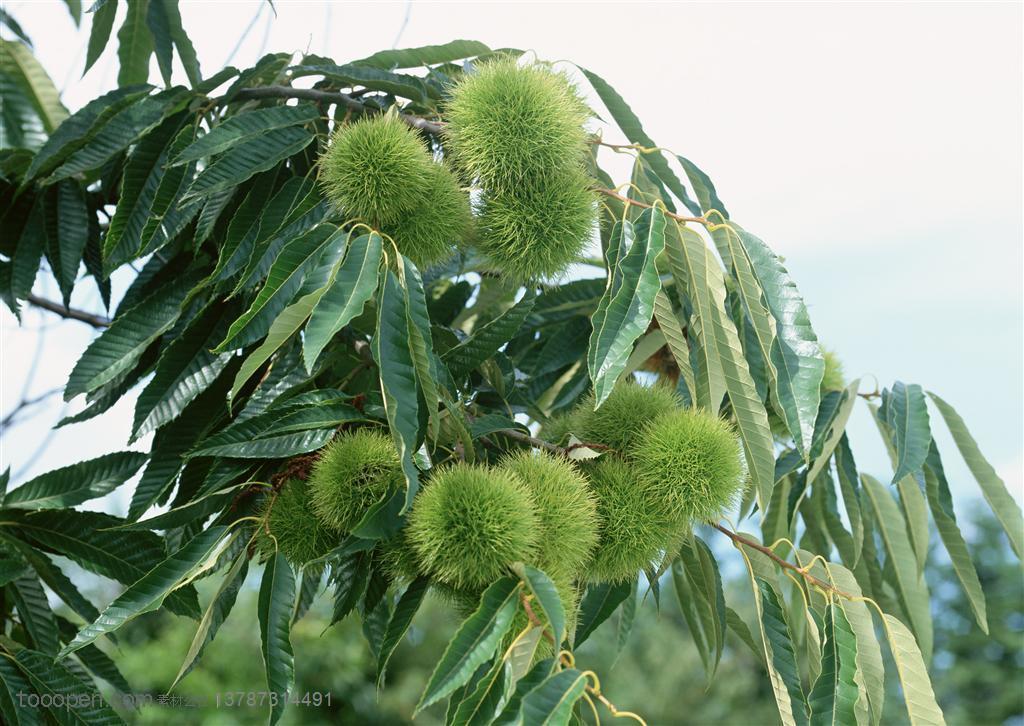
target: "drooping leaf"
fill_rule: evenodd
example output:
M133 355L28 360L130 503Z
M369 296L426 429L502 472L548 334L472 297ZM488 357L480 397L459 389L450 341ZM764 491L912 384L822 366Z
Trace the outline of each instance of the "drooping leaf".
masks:
M560 645L566 637L566 622L564 609L555 583L542 571L528 565L517 565L515 569L540 606L541 610L549 625L555 643Z
M320 256L330 245L338 231L333 225L323 224L312 229L288 243L283 249L271 268L265 284L247 311L232 323L225 338L213 351L217 353L241 347L261 338L266 333L273 321L299 290L305 276L318 261Z
M427 578L419 577L411 582L396 605L387 626L378 658L377 667L377 680L378 688L383 685L387 663L406 633L427 592L429 582Z
M567 726L570 722L575 704L584 695L588 681L588 675L573 668L568 668L549 677L545 681L523 696L520 714L523 723L534 724L541 726Z
M128 0L126 17L118 33L118 56L119 60L118 85L122 87L133 84L147 82L149 74L149 62L154 50L154 38L146 23L146 19L149 3L153 0Z
M445 723L454 726L473 726L491 724L504 695L510 669L504 658L496 657L492 666L479 680L472 679L461 689L451 696L448 716Z
M707 544L697 536L693 536L692 540L684 540L680 548L679 562L688 582L688 587L698 619L697 624L702 634L710 657L705 664L709 682L716 670L725 646L726 610L721 576L714 556ZM677 578L677 570L674 565L673 576ZM681 595L677 586L677 598Z
M259 109L231 116L195 141L172 158L171 163L176 166L225 152L240 143L251 140L271 130L306 124L319 118L320 113L315 105L306 103L293 106L277 106Z
M190 291L194 278L188 275L179 279L170 281L147 296L139 303L117 317L110 326L93 341L75 364L64 390L64 399L69 400L82 393L92 392L134 366L148 346L176 322L181 312L181 303Z
M60 101L59 93L46 72L27 46L20 42L0 39L0 72L12 78L33 107L41 120L47 133L52 133L69 114Z
M985 634L989 632L985 594L966 543L958 526L954 510L952 497L938 450L932 441L924 471L928 504L941 539L946 549L958 579L971 607L979 626Z
M195 88L202 80L198 61L194 47L183 29L178 3L173 0L149 0L146 16L146 23L152 34L155 51L162 76L166 85L171 85L173 47L177 47L179 57L190 83Z
M24 509L39 509L71 507L109 493L133 476L148 458L146 454L134 452L120 452L106 455L50 471L35 478L8 493L3 500L3 506Z
M321 447L329 440L338 426L345 422L364 419L362 414L350 405L335 400L309 405L296 404L274 409L253 418L235 423L199 443L189 456L216 456L251 459L264 459L281 458L311 451Z
M614 262L615 270L609 273L608 286L592 317L593 330L587 358L588 368L595 393L595 406L599 406L607 398L624 369L635 342L646 330L654 313L654 300L660 289L656 260L665 246L665 217L662 208L646 209L635 224L626 221L622 224L621 257L616 261L608 260L610 270Z
M512 726L519 723L519 713L523 697L546 680L549 676L554 666L554 658L548 658L536 662L531 668L516 684L515 688L501 712L494 722L495 726Z
M755 578L758 591L755 595L756 608L758 612L762 638L769 674L781 719L784 724L808 724L807 704L801 683L791 632L776 590L767 580Z
M277 694L276 703L271 703L269 723L273 725L278 721L288 701L288 695L294 684L294 658L290 641L291 610L295 595L294 573L282 554L278 553L267 561L260 588L258 606L261 637L261 653L264 660L268 691Z
M857 722L855 708L860 692L855 681L857 669L857 640L842 608L832 602L826 609L824 621L824 642L822 648L822 662L821 671L808 696L812 726L831 726L837 724L852 724Z
M920 471L927 455L931 438L928 414L923 391L918 384L906 384L896 381L891 390L883 393L883 407L885 411L886 421L894 433L896 462L893 484L897 483L905 477Z
M472 675L476 668L490 658L509 627L517 607L521 584L514 578L504 577L491 585L483 594L478 608L458 629L434 670L417 706L417 711L421 710L443 698L464 684Z
M382 254L382 238L376 234L361 235L351 242L342 263L329 287L317 302L304 331L303 354L307 371L311 372L322 351L336 333L362 312L366 302L374 295L378 280L378 271Z
M863 489L871 503L885 548L893 569L898 594L910 621L910 625L927 660L930 660L933 639L928 588L922 573L918 569L915 556L903 518L893 497L885 487L870 476L862 474L861 478Z
M100 637L118 629L126 622L142 614L158 609L170 592L202 571L213 565L226 528L222 526L213 526L199 534L133 584L104 610L96 621L84 627L58 654L58 658L63 658Z
M378 303L377 330L371 345L374 358L379 368L380 382L384 405L393 440L396 444L406 481L405 500L402 511L410 506L419 486L419 474L413 458L418 439L419 421L419 387L408 339L408 311L405 295L396 276L386 268L381 274L382 280L378 285Z
M291 69L293 77L299 78L310 75L321 75L330 80L345 85L358 85L403 97L418 102L427 102L431 96L438 96L437 91L417 76L395 73L368 66L346 65L337 65L327 62L322 63L311 63L295 66Z
M949 404L933 392L929 391L928 395L939 410L957 445L961 454L978 483L985 499L995 516L1001 523L1011 545L1018 558L1024 558L1024 517L1021 512L1021 508L1009 493L1005 484L988 461L986 460L959 413Z
M87 73L101 55L109 40L117 10L118 0L109 0L100 5L93 11L85 65L83 71L83 76Z
M121 726L124 722L106 702L92 683L80 678L64 664L54 661L52 656L26 648L17 652L15 662L20 670L32 685L33 689L46 699L40 698L40 702L52 718L63 726L78 726L84 724L99 726Z
M911 723L932 726L942 726L945 722L942 712L936 701L925 663L914 636L906 626L892 615L884 614L883 623L902 688L905 703Z
M473 332L469 338L447 351L442 357L443 362L447 365L453 376L459 376L469 372L491 357L516 334L531 311L536 299L533 288L527 290L522 299L516 304Z
M207 196L226 188L238 185L260 172L270 169L283 160L305 148L316 138L312 132L300 125L273 129L233 146L204 169L196 178L181 200L186 201L193 197Z
M7 588L13 597L13 604L18 614L18 618L22 626L28 634L35 648L51 657L55 656L59 648L59 633L56 620L48 602L46 594L38 577L34 573L26 572L19 577Z
M624 582L614 584L602 583L589 586L580 604L573 644L576 649L590 636L597 627L605 621L626 598L634 591L635 583Z
M670 267L678 285L684 282L694 306L693 330L698 342L696 348L701 363L695 376L697 402L716 415L723 392L727 393L731 402L759 503L763 511L768 507L775 481L774 446L767 414L750 373L734 323L724 309L726 294L724 276L703 240L689 229L681 227L678 235L669 235L667 245Z
M856 638L856 678L863 683L863 701L859 700L856 709L858 713L857 723L867 720L871 723L880 723L882 715L885 696L884 667L880 648L868 604L862 598L862 592L852 572L839 564L827 563L828 580L841 591L850 597L840 596L836 603L843 611Z

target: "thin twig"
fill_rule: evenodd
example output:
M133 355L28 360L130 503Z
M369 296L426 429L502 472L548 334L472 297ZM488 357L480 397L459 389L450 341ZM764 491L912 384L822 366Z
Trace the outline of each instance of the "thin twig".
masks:
M555 641L553 635L544 627L542 622L533 611L528 598L525 593L521 593L521 601L524 607L525 612L530 622L535 626L542 628L542 635L550 642L554 645L558 645Z
M598 193L615 199L621 202L629 205L647 209L653 208L653 205L629 198L611 189L600 188L593 189ZM665 211L666 216L675 220L685 222L692 222L707 225L709 221L704 217L693 217L680 215Z
M558 454L563 454L568 453L566 449L548 442L521 432L515 429L502 429L494 432L525 443L528 443L534 447L541 448L551 453Z
M832 592L846 599L854 599L854 596L841 590L782 558L768 547L734 532L718 523L708 523L714 528L726 535L735 543L755 550L763 554L784 569L790 570L798 574L810 583L823 590Z
M31 304L42 309L55 313L67 319L71 319L86 323L96 328L104 328L110 325L111 321L108 318L83 311L73 308L66 307L62 304L37 296L33 294L29 294L25 300Z
M339 104L356 111L374 113L378 111L347 94L339 91L328 91L317 89L294 88L289 86L266 86L262 87L242 89L236 92L232 99L242 99L291 98L311 100L332 104ZM407 124L412 127L434 135L441 135L443 128L441 124L419 117L406 114L399 114L399 118Z

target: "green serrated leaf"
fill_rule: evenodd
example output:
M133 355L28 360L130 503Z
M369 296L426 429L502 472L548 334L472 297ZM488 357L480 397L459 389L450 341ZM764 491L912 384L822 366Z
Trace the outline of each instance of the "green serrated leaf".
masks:
M149 75L149 62L154 50L154 38L146 23L150 0L127 0L127 14L118 34L118 56L120 65L118 75L118 85L122 87L133 84L146 82Z
M471 677L476 668L490 658L510 626L518 604L520 584L515 578L504 577L491 585L483 594L478 608L458 629L433 672L415 710L420 711L448 695L461 686Z
M936 701L925 663L914 636L904 624L890 614L884 614L883 619L884 627L896 667L910 721L915 726L941 726L945 724L944 716Z
M198 175L183 197L183 201L196 197L203 197L242 183L256 174L271 169L283 160L305 148L317 137L305 127L294 126L273 129L240 142L218 157Z
M100 637L116 630L125 623L141 614L158 609L169 593L214 564L227 528L222 526L213 526L199 534L129 587L105 609L97 620L83 628L58 654L58 658L63 658Z
M81 462L42 474L8 493L3 500L3 506L21 509L41 509L70 507L109 493L133 476L148 458L146 454L134 452L117 452Z
M863 686L863 701L859 701L857 705L858 714L864 713L865 719L858 717L857 722L861 723L865 720L871 723L880 723L883 711L885 695L884 667L881 652L868 605L862 598L862 591L851 571L837 564L827 563L828 580L837 588L851 597L840 597L836 603L843 611L856 638L856 677Z
M109 0L101 5L93 12L87 49L86 60L83 72L83 76L88 72L98 59L108 43L117 11L118 0Z
M3 722L12 726L44 726L45 720L39 709L29 706L25 701L25 696L34 693L31 685L18 668L14 659L5 655L0 657L0 714L3 718Z
M536 300L535 291L530 287L520 301L478 329L474 329L473 334L467 339L443 354L441 359L449 368L453 376L463 375L471 371L490 358L517 333L532 310Z
M148 346L176 322L181 313L180 305L190 290L195 277L187 275L182 278L169 282L156 290L126 312L119 313L111 325L93 341L75 364L64 390L64 399L67 401L82 393L89 393L134 367Z
M884 394L883 401L887 422L894 434L894 442L897 462L893 479L894 484L907 476L920 471L927 455L931 437L927 408L922 388L916 384L906 384L898 381L893 384L892 390Z
M282 407L243 421L237 421L223 430L201 441L187 456L216 456L251 459L264 459L281 458L311 451L321 447L329 440L338 426L345 422L361 420L365 417L358 410L347 404L336 401L330 401L311 405L294 405Z
M635 583L626 582L612 584L604 583L589 586L580 604L573 644L574 648L578 648L615 610L634 591Z
M307 273L316 265L324 250L328 249L338 233L337 228L330 224L322 224L311 229L288 243L281 251L270 270L264 285L248 310L232 323L225 338L213 351L218 353L244 346L264 336L275 318L288 304L291 299L299 290ZM265 328L260 322L269 316Z
M266 563L259 594L258 609L261 637L261 652L264 661L268 690L278 695L276 702L271 705L269 722L272 726L280 719L288 700L288 695L294 685L294 658L290 641L291 608L295 595L294 573L282 554L277 553Z
M34 573L26 572L19 577L7 588L13 596L13 603L18 615L18 619L28 634L35 648L51 657L55 656L60 646L58 626L41 583Z
M373 233L356 238L351 242L342 263L329 287L317 303L305 328L303 340L303 353L307 371L311 372L322 351L336 333L361 313L367 301L373 297L378 281L378 271L382 254L382 240L379 235Z
M948 553L955 572L974 614L979 627L988 635L989 630L985 594L966 543L958 526L953 506L953 502L939 452L932 441L924 471L928 504L941 539Z
M405 294L396 276L386 268L381 274L382 279L378 286L378 304L377 329L372 342L372 352L379 369L380 381L386 415L399 455L406 481L405 503L402 511L410 506L419 487L419 474L413 458L418 438L419 422L419 386L408 338L408 310Z
M51 705L44 707L49 715L63 726L112 726L124 723L114 710L110 707L92 683L81 679L66 666L53 660L52 656L25 648L16 653L15 663L32 685L33 689Z
M0 39L0 72L11 77L31 104L40 118L47 133L52 133L69 114L60 101L60 95L49 76L27 46L20 42Z
M192 143L173 157L172 164L176 166L225 152L240 143L251 140L271 130L305 124L318 119L321 113L314 104L305 103L294 106L277 106L255 110L231 116Z
M791 631L786 619L780 599L774 587L764 579L756 578L758 592L755 597L768 669L780 716L784 724L790 723L799 725L808 723L807 704L801 684Z
M584 695L588 681L588 675L573 668L568 668L551 676L523 697L520 712L520 717L523 723L539 726L568 726L572 717L575 704Z
M429 582L427 578L420 577L410 583L396 605L386 628L377 662L377 683L379 688L383 685L387 663L410 627L412 620L419 608L427 591Z
M490 48L482 43L470 40L454 40L444 44L424 46L416 48L380 51L370 56L350 63L349 65L368 66L385 70L411 68L450 62L490 53Z
M556 586L549 576L539 569L519 563L514 568L535 598L552 632L554 642L560 645L566 637L566 619L563 605Z
M554 658L548 658L535 663L532 667L523 677L516 682L515 688L501 712L494 722L494 726L512 726L520 723L519 714L523 697L546 680L550 675L554 666Z
M926 659L930 661L933 638L928 587L918 567L905 522L893 497L883 485L868 475L862 474L861 478L863 489L871 503L886 550L893 569L898 594Z
M857 640L842 608L832 602L825 611L821 671L808 697L812 726L833 726L837 724L852 724L857 722L855 710L859 695L859 689L856 682L857 666Z
M953 407L933 392L929 391L928 395L939 410L957 445L961 454L979 485L983 495L993 513L1002 525L1012 547L1018 558L1024 558L1024 517L1019 506L1008 491L1005 484L988 461L984 457L962 418Z
M654 300L661 287L655 262L665 246L665 217L662 208L644 210L635 225L627 220L622 225L619 246L623 253L618 261L608 260L610 271L606 291L592 317L593 330L587 358L588 368L595 392L595 406L599 406L607 398L624 369L635 342L646 330L654 313Z

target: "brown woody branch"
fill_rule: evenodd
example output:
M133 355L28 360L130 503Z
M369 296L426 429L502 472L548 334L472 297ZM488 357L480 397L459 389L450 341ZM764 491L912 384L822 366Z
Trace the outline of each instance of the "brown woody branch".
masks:
M250 100L273 98L295 98L340 105L355 111L374 113L378 111L350 95L339 91L328 91L317 89L294 88L289 86L266 86L264 87L241 89L234 95L233 99ZM434 135L440 135L444 129L441 124L419 117L401 113L398 117L407 124L412 127Z
M65 318L75 320L86 323L96 328L104 328L110 325L111 321L106 317L67 307L62 304L31 294L30 293L26 299L33 306L52 312Z
M625 204L642 208L647 209L653 208L654 205L639 201L620 194L614 190L603 188L595 188L594 191L605 196L615 199ZM693 217L680 215L666 211L664 216L683 222L692 222L707 225L709 221L704 217Z
M834 593L847 599L853 599L853 596L843 591L798 567L776 554L772 549L760 543L740 535L717 523L708 523L713 527L730 538L737 546L741 545L755 550L763 554L782 568L795 572L806 580L820 589Z

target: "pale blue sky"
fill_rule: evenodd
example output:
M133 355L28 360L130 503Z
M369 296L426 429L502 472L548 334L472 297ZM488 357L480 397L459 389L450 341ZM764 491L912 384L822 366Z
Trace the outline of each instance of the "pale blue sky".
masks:
M807 300L818 336L841 355L849 376L876 376L883 386L898 378L934 389L958 408L1018 500L1022 490L1022 379L1024 375L1022 324L1022 104L1022 5L1018 3L693 4L687 3L334 3L276 0L277 19L266 7L230 62L244 68L265 51L311 51L350 61L391 45L415 46L463 37L533 50L545 59L571 59L601 74L627 98L656 142L693 159L713 178L734 219L783 254ZM72 111L116 83L115 43L81 80L89 19L77 33L60 2L5 2L35 42L38 54ZM19 331L7 310L2 311L2 412L15 404L42 325L47 325L44 353L32 387L34 394L62 384L92 332L86 326L33 312ZM125 445L131 418L130 400L96 421L67 428L55 436L43 462L28 459L61 409L55 397L42 414L2 437L0 465L35 473ZM221 67L259 8L259 2L206 2L183 2L183 18L207 75ZM854 451L862 468L884 476L888 460L864 408L860 407L851 425ZM932 416L958 501L978 491L942 426ZM87 281L74 298L79 307L95 306L94 288Z

